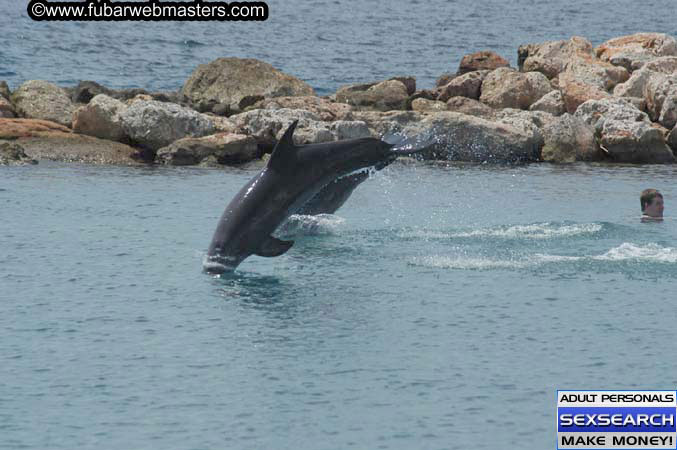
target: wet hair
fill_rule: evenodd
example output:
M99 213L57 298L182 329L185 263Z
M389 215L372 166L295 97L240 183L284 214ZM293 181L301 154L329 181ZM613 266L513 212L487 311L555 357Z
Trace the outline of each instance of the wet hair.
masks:
M655 197L663 198L662 194L655 189L645 189L641 194L640 198L641 206L641 210L644 211L646 206L650 205Z

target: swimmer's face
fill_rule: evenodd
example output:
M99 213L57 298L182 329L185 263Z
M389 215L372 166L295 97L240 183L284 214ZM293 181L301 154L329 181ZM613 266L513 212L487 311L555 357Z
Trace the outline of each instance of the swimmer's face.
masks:
M663 217L664 203L662 197L657 196L653 198L651 203L645 207L644 214L651 217Z

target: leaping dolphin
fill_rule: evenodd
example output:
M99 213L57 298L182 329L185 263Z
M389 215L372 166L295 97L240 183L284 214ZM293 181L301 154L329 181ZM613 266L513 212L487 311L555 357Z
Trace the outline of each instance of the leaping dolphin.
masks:
M332 213L342 205L358 185L368 177L368 171L373 168L379 170L393 162L398 156L415 153L428 147L432 142L430 138L414 140L390 138L388 142L375 138L364 138L306 145L294 145L293 134L297 125L296 121L291 124L275 147L266 166L239 191L227 206L219 221L203 264L204 270L209 273L216 274L234 270L243 260L252 255L271 257L282 255L290 249L295 242L277 239L271 235L290 215L301 212L307 214Z

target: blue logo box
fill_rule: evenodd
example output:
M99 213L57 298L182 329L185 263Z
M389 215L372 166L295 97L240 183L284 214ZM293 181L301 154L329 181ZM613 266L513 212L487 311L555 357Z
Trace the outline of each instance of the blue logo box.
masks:
M590 391L557 390L557 449L677 449L677 391L614 391L610 390Z

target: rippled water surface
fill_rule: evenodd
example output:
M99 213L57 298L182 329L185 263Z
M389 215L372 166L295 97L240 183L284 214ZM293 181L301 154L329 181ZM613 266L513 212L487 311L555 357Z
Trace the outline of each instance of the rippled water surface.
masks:
M677 383L676 345L677 231L673 218L657 224L639 224L639 191L650 184L666 193L666 215L672 216L675 170L671 167L531 166L518 168L467 166L394 165L367 180L335 216L297 217L285 232L295 234L296 245L282 258L249 258L234 275L220 279L201 274L201 260L224 204L254 172L242 170L107 168L43 163L34 167L0 169L0 445L9 448L53 449L188 448L287 448L302 449L365 448L551 448L554 441L554 393L557 388L673 388Z
M33 22L26 16L26 0L0 0L0 80L6 79L12 88L29 79L46 79L64 85L72 85L83 79L91 79L112 87L144 87L150 89L179 89L197 65L225 56L258 58L306 81L321 94L332 93L342 84L375 80L402 74L416 76L420 87L430 88L441 73L455 72L463 54L486 49L494 50L516 65L517 48L520 44L568 38L574 35L584 36L597 45L611 38L637 32L654 31L677 35L677 11L674 0L516 0L509 2L498 0L410 0L347 1L327 0L269 0L270 16L266 22L78 22Z

